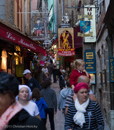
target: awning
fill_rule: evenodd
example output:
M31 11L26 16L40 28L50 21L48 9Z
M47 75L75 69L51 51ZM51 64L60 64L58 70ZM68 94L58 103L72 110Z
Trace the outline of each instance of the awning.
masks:
M3 39L16 44L23 47L31 50L32 51L37 52L35 53L40 53L44 55L46 55L46 50L38 45L33 40L19 32L20 31L17 31L6 25L1 22L0 23L0 39Z

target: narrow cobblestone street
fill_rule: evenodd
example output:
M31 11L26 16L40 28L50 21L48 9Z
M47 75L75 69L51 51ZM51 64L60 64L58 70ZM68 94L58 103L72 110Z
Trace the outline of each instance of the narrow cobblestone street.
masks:
M55 124L55 130L64 130L64 116L62 112L58 110L57 109L57 113L54 118ZM51 86L52 89L54 89L57 95L57 103L58 101L60 88L59 90L59 84L57 80L57 83L53 83ZM47 130L51 130L50 127L49 118L47 118L47 122L46 126ZM110 130L107 124L106 123L105 121L105 126L104 130Z

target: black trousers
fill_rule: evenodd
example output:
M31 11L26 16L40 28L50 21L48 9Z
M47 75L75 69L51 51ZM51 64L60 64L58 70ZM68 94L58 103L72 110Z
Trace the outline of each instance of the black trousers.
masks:
M53 82L56 83L56 75L57 74L53 73Z
M47 120L47 113L49 116L49 118L51 130L55 130L54 119L54 108L48 108L45 110L46 118L46 122Z

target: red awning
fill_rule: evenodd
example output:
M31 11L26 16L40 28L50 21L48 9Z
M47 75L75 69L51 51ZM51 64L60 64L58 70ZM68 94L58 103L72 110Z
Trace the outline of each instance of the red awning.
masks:
M40 54L46 55L46 50L38 45L33 40L19 32L20 31L17 31L6 25L1 22L0 23L0 38L4 39L11 42L23 47L24 47L33 51L37 53L42 53Z

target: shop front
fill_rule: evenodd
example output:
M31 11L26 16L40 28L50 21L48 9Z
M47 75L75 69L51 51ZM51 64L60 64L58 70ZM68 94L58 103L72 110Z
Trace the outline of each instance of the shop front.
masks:
M13 74L18 77L22 77L22 73L24 69L28 68L29 70L31 67L31 62L34 55L35 54L39 54L46 55L46 51L45 49L41 47L36 43L28 37L23 34L17 30L13 29L13 28L6 25L1 22L0 23L0 57L1 55L0 64L0 69L6 72Z

